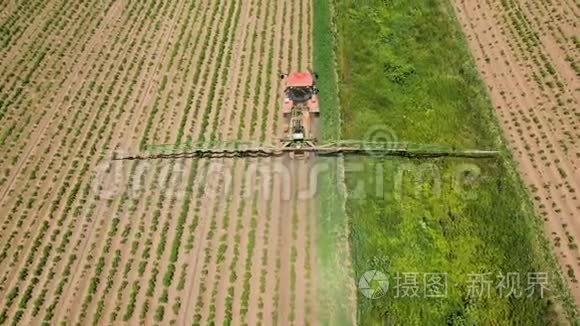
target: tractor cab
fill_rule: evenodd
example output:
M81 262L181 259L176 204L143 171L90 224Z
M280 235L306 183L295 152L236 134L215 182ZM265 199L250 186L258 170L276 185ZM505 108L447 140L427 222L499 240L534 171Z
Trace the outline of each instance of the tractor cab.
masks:
M293 72L289 74L280 76L287 81L286 82L283 100L283 110L284 114L289 114L294 106L300 104L305 104L310 113L319 113L318 96L318 90L315 84L315 74L308 72Z

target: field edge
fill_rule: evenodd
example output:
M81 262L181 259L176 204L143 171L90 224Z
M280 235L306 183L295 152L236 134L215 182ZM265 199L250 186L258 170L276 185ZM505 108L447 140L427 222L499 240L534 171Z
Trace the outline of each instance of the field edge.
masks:
M321 307L318 321L322 325L356 325L356 293L354 287L349 240L349 220L346 214L346 187L344 181L344 161L342 157L337 159L326 158L316 161L330 169L318 178L319 208L319 214L317 218L317 231L318 256L317 264L319 279L318 295ZM314 18L313 29L313 59L314 71L321 77L317 80L322 106L321 127L320 136L322 142L341 138L341 122L338 95L339 90L337 82L338 78L336 60L336 30L333 20L335 7L332 0L314 0L313 5Z
M529 218L532 235L535 239L535 243L538 257L542 257L547 266L545 266L553 276L557 275L556 284L558 292L564 296L558 298L563 305L568 320L575 325L580 325L580 319L577 306L567 285L564 277L563 272L555 258L556 253L550 244L545 234L545 229L541 219L535 210L532 200L533 195L525 184L515 165L516 160L509 148L509 143L503 131L501 130L499 118L491 102L491 98L487 90L484 90L488 109L484 113L485 118L485 123L490 134L494 139L495 145L500 152L499 162L520 198L518 201L522 203L522 213ZM475 60L469 48L465 33L458 19L457 15L450 1L445 1L446 6L445 10L447 10L455 29L459 32L457 36L460 40L459 43L469 55L468 58L472 66L476 67ZM477 78L481 86L486 85L478 70Z

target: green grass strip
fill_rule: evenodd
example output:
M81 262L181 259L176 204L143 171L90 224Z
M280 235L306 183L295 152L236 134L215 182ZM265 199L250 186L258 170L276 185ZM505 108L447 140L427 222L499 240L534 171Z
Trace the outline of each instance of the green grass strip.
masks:
M484 86L480 78L449 0L385 1L371 0L367 1L337 0L339 44L340 102L345 123L342 129L346 139L362 139L374 125L389 130L401 141L454 146L458 148L498 149L503 153L497 161L479 161L462 159L444 160L375 159L369 158L348 159L347 165L364 163L362 173L347 173L348 209L353 265L357 280L368 270L379 270L390 276L391 286L386 296L372 301L358 294L357 318L360 325L400 324L405 325L431 324L436 325L536 325L557 324L567 317L574 319L576 315L543 233L541 220L534 215L529 196L517 174L504 141ZM549 292L546 297L516 298L500 293L498 274L517 273L521 278L518 290L526 289L528 273L549 272ZM448 294L437 299L423 297L423 276L427 273L445 273L448 278ZM419 298L400 297L395 288L397 273L418 273ZM491 273L492 288L489 295L476 296L469 288L469 274ZM474 181L466 183L465 173L474 173ZM377 168L385 172L381 177L375 173ZM362 181L365 185L362 191L356 191ZM374 192L382 184L383 190L379 193Z
M323 325L351 325L354 312L350 304L352 283L350 264L348 260L349 255L346 235L347 229L347 219L344 206L345 198L345 193L343 188L336 186L341 184L343 179L339 169L343 167L343 159L327 158L318 160L321 164L326 164L330 167L329 171L318 176L318 200L319 204L316 231L316 258L318 313L318 324ZM321 142L340 139L341 128L338 95L335 52L335 33L332 21L333 7L330 0L315 0L314 5L314 70L319 76L317 83L320 92L319 97L321 105Z

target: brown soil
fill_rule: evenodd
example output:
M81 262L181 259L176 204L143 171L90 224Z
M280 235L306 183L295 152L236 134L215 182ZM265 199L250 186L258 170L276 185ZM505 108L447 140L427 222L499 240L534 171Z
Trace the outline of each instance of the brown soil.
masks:
M250 141L276 145L284 127L278 104L283 87L278 73L311 68L311 3L306 1L253 0L238 2L220 0L199 2L150 0L137 2L110 0L75 6L70 2L49 1L15 14L20 28L6 48L0 49L0 94L11 101L0 103L0 120L15 131L1 137L0 216L0 315L8 321L22 324L59 323L223 324L227 319L236 324L316 324L316 251L315 236L316 198L298 198L298 194L310 186L308 161L293 161L286 158L251 160L188 160L137 162L112 162L112 155L139 152L142 145L201 139ZM249 185L266 180L266 185L247 195ZM249 172L256 166L266 172L254 176ZM30 74L30 84L21 85L21 77ZM271 171L276 169L286 170L288 175ZM193 181L187 192L190 177Z

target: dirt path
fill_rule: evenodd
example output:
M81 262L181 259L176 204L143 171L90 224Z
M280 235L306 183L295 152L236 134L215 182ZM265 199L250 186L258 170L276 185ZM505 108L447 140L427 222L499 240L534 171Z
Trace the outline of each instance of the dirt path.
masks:
M579 64L578 51L574 50L573 37L580 33L579 27L569 23L570 19L574 20L574 9L565 9L563 0L549 8L539 1L525 0L506 2L488 0L477 4L462 0L457 0L454 5L460 21L465 31L479 70L488 87L499 120L517 161L520 172L534 199L537 211L545 222L547 236L551 241L573 294L580 303L580 288L575 277L580 273L579 254L576 240L580 234L580 223L576 220L580 213L580 200L577 195L580 190L580 152L576 143L580 139L579 98L580 94L577 73L573 69L572 63ZM524 32L520 33L514 27L516 23L523 27ZM538 45L530 47L531 43Z

